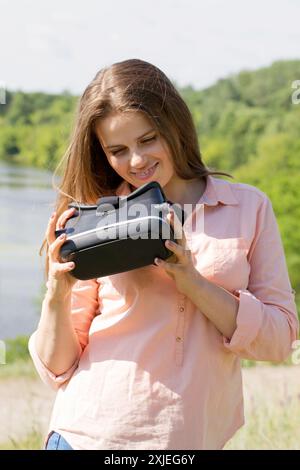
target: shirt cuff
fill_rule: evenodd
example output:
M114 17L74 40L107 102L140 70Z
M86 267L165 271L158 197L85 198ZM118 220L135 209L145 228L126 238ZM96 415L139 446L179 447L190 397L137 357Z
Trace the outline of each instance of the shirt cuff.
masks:
M237 326L230 341L227 337L223 337L223 343L226 348L237 354L242 350L244 350L254 341L257 336L263 320L263 312L262 303L252 294L247 290L237 290L233 293L239 297L239 306L236 320Z
M28 348L36 369L39 375L43 382L56 390L65 382L72 376L78 365L80 355L76 360L72 366L66 371L62 374L56 375L44 364L38 355L36 349L35 343L36 335L36 330L30 337L28 344Z

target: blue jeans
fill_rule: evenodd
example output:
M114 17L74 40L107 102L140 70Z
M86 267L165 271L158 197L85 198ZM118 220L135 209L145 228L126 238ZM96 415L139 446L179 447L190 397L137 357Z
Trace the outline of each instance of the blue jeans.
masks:
M49 437L46 445L45 450L73 450L71 446L69 444L60 434L56 432L52 432Z

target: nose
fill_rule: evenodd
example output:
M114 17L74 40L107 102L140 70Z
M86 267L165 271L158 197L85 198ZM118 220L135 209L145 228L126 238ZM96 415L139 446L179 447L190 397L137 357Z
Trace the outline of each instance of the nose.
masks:
M147 158L140 152L133 152L130 161L130 165L132 169L142 169L146 166L147 160Z

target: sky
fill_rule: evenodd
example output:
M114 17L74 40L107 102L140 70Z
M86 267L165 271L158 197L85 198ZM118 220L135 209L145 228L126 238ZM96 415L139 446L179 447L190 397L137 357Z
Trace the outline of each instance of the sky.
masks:
M270 65L274 60L300 59L300 0L116 0L42 0L0 0L0 86L10 90L39 91L58 93L67 90L77 95L82 93L88 84L102 67L130 58L139 58L155 64L173 81L180 87L191 85L198 90L208 87L220 79L243 70L251 70Z

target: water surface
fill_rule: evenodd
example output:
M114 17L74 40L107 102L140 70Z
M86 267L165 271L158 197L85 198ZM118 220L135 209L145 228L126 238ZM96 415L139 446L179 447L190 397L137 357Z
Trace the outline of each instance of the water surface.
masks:
M12 338L20 334L30 334L36 327L40 313L40 298L44 283L43 264L44 260L38 254L50 215L53 210L56 194L52 187L52 174L46 171L16 166L0 163L0 339Z

